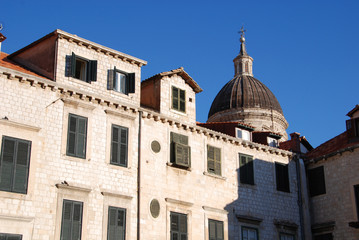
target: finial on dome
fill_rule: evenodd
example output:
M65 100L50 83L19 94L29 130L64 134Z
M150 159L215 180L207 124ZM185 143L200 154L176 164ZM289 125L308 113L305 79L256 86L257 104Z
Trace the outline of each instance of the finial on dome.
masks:
M241 35L240 39L241 45L240 54L238 54L244 56L248 55L246 51L245 44L245 36L244 38L246 30L245 31L244 27L243 25L238 33L242 34Z
M245 42L245 37L244 37L246 30L245 31L244 27L243 25L238 33L242 34L241 35L240 42L243 43Z

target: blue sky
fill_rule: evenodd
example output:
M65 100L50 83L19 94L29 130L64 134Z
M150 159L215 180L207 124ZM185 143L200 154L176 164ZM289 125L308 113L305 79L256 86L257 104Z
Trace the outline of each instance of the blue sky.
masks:
M325 1L259 1L210 1L145 1L141 0L133 1L67 1L37 1L13 0L2 2L0 20L4 28L2 32L7 38L1 50L10 54L58 28L100 44L148 61L148 65L142 68L142 80L155 74L183 66L192 78L205 90L197 95L197 120L205 123L211 103L220 89L233 77L234 71L232 59L238 54L240 45L238 32L243 24L247 30L246 35L247 51L254 59L254 76L265 84L275 94L281 105L285 116L289 124L288 133L296 131L304 135L314 147L345 131L346 114L358 103L359 75L359 45L359 0Z

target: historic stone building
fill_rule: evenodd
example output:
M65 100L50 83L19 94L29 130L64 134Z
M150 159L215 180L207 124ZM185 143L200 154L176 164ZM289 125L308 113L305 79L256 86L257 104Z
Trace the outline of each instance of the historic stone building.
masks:
M48 35L10 55L0 52L0 137L1 145L0 178L0 239L61 239L65 240L92 239L159 239L174 240L178 239L239 240L276 239L285 240L304 239L306 226L305 209L301 203L303 187L300 183L300 162L293 152L278 148L279 144L287 139L286 129L288 125L278 102L272 92L258 80L253 77L252 59L245 50L245 41L243 35L241 50L238 56L234 59L235 75L218 94L212 105L207 123L196 123L196 94L203 90L182 68L160 73L141 82L141 68L147 62L57 29Z
M359 239L359 174L358 176L359 167L359 104L346 115L351 118L346 122L347 130L341 134L329 140L306 154L307 171L310 198L313 239L317 240L328 239Z

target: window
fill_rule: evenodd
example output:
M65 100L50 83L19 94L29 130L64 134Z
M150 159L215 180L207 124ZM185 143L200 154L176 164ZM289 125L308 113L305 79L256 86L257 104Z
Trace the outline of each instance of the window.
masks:
M135 92L135 73L127 73L119 70L114 67L114 69L110 71L108 85L109 90L114 90L121 93L126 94Z
M182 112L186 112L186 105L185 96L186 98L185 90L180 89L176 87L172 86L172 109L174 109Z
M89 60L76 55L72 52L71 65L71 76L74 78L87 82L96 81L97 77L97 61L93 60Z
M207 146L207 170L209 173L213 173L217 175L221 175L221 149L208 145Z
M354 192L356 204L357 214L357 218L359 222L359 185L355 185L354 188Z
M240 129L236 129L237 138L240 138L244 140L250 141L251 139L251 134L248 130Z
M244 227L242 227L242 240L258 240L258 230L254 228Z
M170 228L171 240L187 240L187 215L173 212L171 212L170 215Z
M288 234L280 233L280 240L295 240L295 236L291 234Z
M22 240L22 235L14 234L12 234L0 233L0 240Z
M278 147L279 145L278 144L278 140L274 138L268 137L267 138L268 146L273 147Z
M285 164L275 163L276 179L277 190L280 191L286 192L290 192L289 183L289 177L288 168L288 164Z
M68 128L67 149L67 155L70 156L82 158L86 158L86 153L87 131L87 118L79 116L73 114L69 114Z
M324 167L322 166L319 167L311 169L308 170L308 176L309 192L311 197L312 197L326 193L325 180L324 171Z
M191 149L188 145L188 137L183 135L171 132L171 163L173 163L179 166L186 167L190 167L191 165L191 158L190 160Z
M108 219L108 235L107 239L110 240L125 240L126 219L126 209L125 209L114 207L109 206Z
M0 166L0 190L3 191L22 193L26 194L27 190L29 170L31 147L31 141L24 140L10 137L6 136L3 136L2 141L2 146Z
M80 202L68 200L64 200L63 203L62 219L61 228L61 240L81 240L82 222L83 202Z
M240 163L240 182L246 184L254 185L254 174L253 161L253 157L248 155L240 154L239 153Z
M116 165L127 167L128 146L128 128L123 127L115 125L112 125L111 147L111 158L110 163Z
M218 221L210 219L209 220L209 240L223 240L224 238L223 223L222 221Z

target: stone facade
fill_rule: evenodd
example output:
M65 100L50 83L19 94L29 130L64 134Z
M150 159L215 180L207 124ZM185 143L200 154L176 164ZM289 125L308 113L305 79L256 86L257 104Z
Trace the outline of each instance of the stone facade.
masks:
M82 203L81 239L107 239L108 233L109 206L125 209L125 239L171 239L171 213L185 214L187 221L187 240L209 239L209 219L223 224L224 239L240 240L246 228L256 230L258 239L280 239L280 234L290 234L295 239L301 239L301 223L298 202L298 190L296 164L292 159L292 152L232 137L197 125L195 113L195 93L199 91L190 77L181 73L162 76L158 79L161 89L159 111L141 106L141 68L146 62L62 31L58 29L45 38L7 57L2 53L0 62L0 140L4 157L4 136L31 141L31 152L26 194L12 191L0 191L0 233L21 234L23 240L34 239L60 239L63 223L64 199ZM70 114L87 118L85 158L68 155ZM90 60L97 60L97 81L87 82L77 79L69 75L72 53ZM122 167L111 163L113 125L128 128L127 145L127 165ZM134 93L125 94L108 89L109 70L115 68L124 72L135 73ZM190 164L186 167L175 165L171 158L172 151L171 136L173 132L187 137L190 150ZM253 157L254 184L240 184L240 154ZM209 170L207 145L220 149L220 174L214 174ZM173 109L171 103L173 99L171 86L185 90L186 112L181 112ZM278 163L288 166L288 191L278 191L276 167ZM48 59L48 55L41 55L37 46L44 43L55 51L55 59ZM154 217L150 206L153 199L159 200L159 215ZM44 68L46 61L52 61L56 64L53 71ZM20 66L31 66L39 70L32 72ZM158 141L160 149L152 147L153 141ZM35 63L31 56L37 56Z

